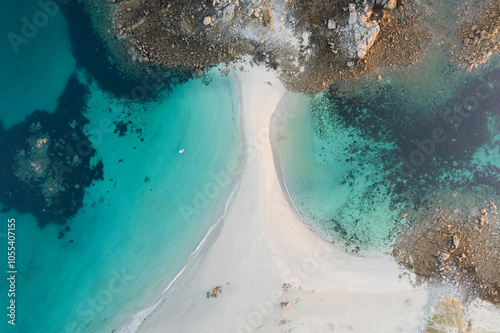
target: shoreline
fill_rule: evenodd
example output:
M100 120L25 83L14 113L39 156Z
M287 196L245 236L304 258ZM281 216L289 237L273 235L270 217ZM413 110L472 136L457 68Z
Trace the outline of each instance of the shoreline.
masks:
M281 332L285 329L306 325L310 327L349 327L351 332L364 332L371 327L379 327L387 332L395 331L396 327L410 327L415 331L420 325L421 312L427 301L427 291L422 287L417 288L400 278L401 270L388 256L380 258L365 258L353 256L323 241L302 221L283 190L274 161L269 127L273 115L287 92L275 74L257 66L247 72L237 73L240 90L241 117L247 152L240 185L221 224L221 232L191 276L183 279L183 287L170 293L169 298L153 311L136 332L157 332L166 327L173 331L196 332L252 332L260 328L267 332ZM206 298L205 293L218 285L223 285L224 289L218 298ZM358 310L369 309L369 317L360 324ZM281 309L280 302L293 302L288 310ZM230 323L216 318L233 318ZM396 319L389 316L396 312L400 314Z
M224 201L224 209L222 213L210 227L206 232L203 238L194 250L189 255L184 266L167 285L157 301L153 301L151 306L140 310L134 313L132 317L127 316L127 319L120 324L115 330L120 333L131 333L138 332L145 321L159 309L161 308L162 304L168 300L170 294L175 292L177 287L182 287L183 283L190 279L197 270L202 262L203 258L217 239L224 224L223 219L227 214L230 204L238 190L241 180L246 157L240 152L240 147L244 142L244 136L241 115L241 100L238 98L239 106L238 113L241 132L240 134L239 143L234 146L233 157L228 164L235 162L238 166L234 174L228 173L231 178L229 186L231 190ZM233 89L239 89L239 81L234 82L228 82L228 85L234 84Z
M169 293L175 292L179 278L184 277L188 279L196 270L200 263L195 261L199 258L200 253L202 256L210 250L211 245L215 242L223 226L222 220L227 213L229 205L239 187L239 180L238 180L225 202L225 208L223 214L209 229L202 240L194 251L189 256L186 263L176 276L172 279L162 293L159 300L153 305L136 313L133 317L131 321L127 321L119 330L120 333L131 333L139 331L143 323L159 309L161 308L162 303L168 300ZM191 271L187 270L191 267Z
M270 140L273 157L274 164L277 176L283 192L287 194L286 197L288 202L294 209L301 220L305 223L305 220L304 220L291 197L282 172L281 163L279 152L278 143L280 138L282 125L284 126L282 117L285 115L283 111L285 102L286 95L285 94L277 107L271 118L270 131ZM275 127L275 130L272 129Z
M276 173L279 182L282 190L288 203L294 210L298 217L311 232L324 242L330 245L335 246L334 244L326 239L303 217L290 194L290 192L286 183L281 166L281 162L279 148L279 142L284 124L283 117L290 118L284 113L284 108L286 104L286 98L294 93L287 92L277 106L276 109L271 118L270 131L270 141Z

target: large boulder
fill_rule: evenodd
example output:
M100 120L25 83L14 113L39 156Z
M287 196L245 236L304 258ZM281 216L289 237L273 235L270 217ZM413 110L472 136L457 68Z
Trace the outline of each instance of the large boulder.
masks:
M380 31L380 28L376 21L369 22L363 22L362 24L358 24L354 25L353 29L354 41L354 45L356 49L356 54L359 59L363 59L366 55L371 47L374 43Z
M228 22L232 20L234 16L235 12L236 4L232 3L229 3L223 10L222 17L222 21L224 22Z
M380 27L376 21L371 21L370 18L372 14L371 8L367 6L357 9L355 4L350 4L349 7L350 15L348 24L345 28L345 35L348 42L348 52L351 57L361 59L365 58L369 50L374 43L380 31Z
M331 30L336 29L337 26L335 21L333 19L329 19L328 22L327 26L329 27L327 28Z

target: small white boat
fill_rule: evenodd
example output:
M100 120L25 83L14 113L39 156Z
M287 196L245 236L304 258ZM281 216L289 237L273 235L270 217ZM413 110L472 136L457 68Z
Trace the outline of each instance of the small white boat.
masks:
M185 152L185 149L180 149L182 150L179 150L180 155L181 154Z

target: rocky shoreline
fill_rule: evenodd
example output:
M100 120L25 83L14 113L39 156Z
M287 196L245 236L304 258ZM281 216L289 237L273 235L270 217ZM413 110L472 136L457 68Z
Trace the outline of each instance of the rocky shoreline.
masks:
M425 35L414 23L415 12L412 5L406 6L404 2L378 0L360 1L340 1L335 4L327 4L322 1L293 1L285 3L271 0L261 1L244 0L165 2L139 0L120 2L113 0L113 32L116 38L126 40L129 45L130 57L133 61L143 62L170 67L184 67L199 71L206 67L223 62L229 63L249 54L257 62L266 63L269 67L279 70L283 80L291 90L314 93L329 86L332 82L369 74L381 67L407 64L415 61L422 47L421 38ZM406 37L399 39L399 35Z
M421 278L421 282L426 282L440 284L450 283L461 291L465 300L469 301L479 297L494 304L500 304L500 276L497 269L500 264L500 227L498 223L498 209L495 202L478 202L476 206L469 204L476 198L485 197L486 189L478 189L466 195L460 195L456 190L452 193L434 193L433 196L436 200L420 208L418 212L409 212L408 219L413 221L411 229L401 235L393 248L393 256L401 265L414 272ZM495 197L490 192L488 197Z
M459 41L463 46L455 55L457 60L462 62L461 67L467 67L467 70L470 71L481 64L485 63L492 55L500 50L500 2L490 2L482 12L472 22L464 22L460 27ZM464 10L468 11L472 10L469 5L466 5Z
M482 11L474 11L469 4L457 5L449 4L442 8L427 1L419 2L400 0L343 0L332 3L321 0L298 0L286 2L271 0L222 0L208 1L192 0L180 2L149 0L135 0L129 1L109 0L112 13L112 28L107 30L111 37L126 43L128 52L126 56L130 62L164 66L168 68L187 68L201 75L204 69L213 65L238 61L244 56L251 56L255 62L262 63L279 72L282 80L289 90L310 93L315 93L333 85L360 77L384 75L389 72L405 70L422 60L422 53L432 45L448 49L449 64L463 70L470 70L482 63L499 50L498 29L500 13L499 5L491 0L487 1ZM445 26L437 28L428 22L429 17L440 11L445 11L455 27Z

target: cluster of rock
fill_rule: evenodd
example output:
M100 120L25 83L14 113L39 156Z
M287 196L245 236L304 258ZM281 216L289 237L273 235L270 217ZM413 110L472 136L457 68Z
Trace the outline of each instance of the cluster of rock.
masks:
M466 63L469 70L478 65L483 63L494 53L500 51L500 2L494 1L480 14L474 22L467 22L461 25L460 32L459 41L463 47L463 49L456 51L456 55L453 50L450 55L455 55L457 59L458 60Z
M130 48L130 55L135 60L173 67L182 67L199 71L207 66L223 62L228 63L244 55L252 55L256 61L265 62L274 69L279 67L282 79L289 89L310 92L321 90L334 80L352 78L385 66L409 66L416 62L427 37L426 29L417 20L422 14L421 6L404 0L345 0L341 2L327 3L322 0L296 0L284 2L265 0L190 0L179 2L159 2L152 0L130 0L114 5L114 29L109 31L119 38L125 37ZM499 49L498 38L500 10L498 1L491 1L492 5L473 23L464 25L461 31L460 40L463 50L453 50L455 58L451 62L457 58L471 66L484 62L491 54ZM298 43L290 47L289 38L298 38ZM303 43L303 35L308 36Z
M497 270L500 264L500 245L499 228L497 224L497 206L491 202L476 213L465 216L460 216L457 210L445 213L440 211L433 222L415 226L399 240L394 250L394 255L397 260L406 267L412 270L418 275L432 281L452 283L463 290L464 294L477 295L493 303L500 304L500 277Z
M30 130L31 134L26 141L27 144L25 148L20 148L13 158L13 175L23 184L28 188L32 188L40 191L45 201L47 206L51 206L55 197L59 194L66 191L66 187L60 173L57 167L53 165L49 152L50 145L55 145L59 146L65 144L64 139L53 142L48 133L40 131L43 130L40 122L30 124ZM79 163L79 156L75 155L75 163Z
M420 6L414 2L399 1L349 0L330 2L322 0L295 0L290 2L290 17L297 18L293 22L295 31L306 31L308 35L306 47L299 49L304 51L297 60L299 71L286 67L287 63L280 58L279 67L288 71L280 77L289 90L314 93L334 84L337 89L343 86L342 82L370 75L390 67L406 68L416 63L422 50L426 45L427 34L425 24L422 19L425 14ZM358 59L358 53L363 57Z
M347 0L332 3L321 0L295 0L284 2L265 0L213 0L207 1L193 0L159 3L153 0L129 0L113 6L113 29L109 30L109 39L114 37L123 40L130 51L128 57L135 61L161 65L171 68L187 68L201 74L204 67L223 62L229 63L246 55L251 56L257 62L265 62L274 70L278 69L283 83L291 90L305 92L316 92L325 88L332 82L363 76L388 65L395 66L411 58L414 63L416 56L408 57L409 49L417 56L422 46L415 37L422 33L414 30L415 26L406 24L405 18L419 14L410 4L403 6L405 0Z
M203 23L206 25L218 25L222 27L227 24L232 22L235 17L235 14L240 13L239 19L247 18L254 19L261 21L266 25L272 25L272 12L268 4L261 0L257 1L249 1L241 0L241 4L239 0L213 0L212 5L216 10L213 16L205 16ZM235 24L239 24L240 22L235 22Z
M220 285L214 288L213 289L211 293L209 292L207 292L207 298L214 297L214 298L218 298L219 294L222 293L223 289L222 291L223 287Z
M260 29L272 26L273 22L273 12L267 0L214 0L209 2L196 0L158 4L155 0L132 0L118 4L113 14L114 18L113 30L117 38L126 38L130 47L132 58L136 60L165 65L169 67L183 67L197 70L207 66L223 62L230 62L240 55L253 54L260 43L256 41L257 37L246 35L245 28L260 33Z
M132 59L172 67L183 67L199 71L204 67L223 62L228 63L243 55L252 55L256 61L265 62L274 69L280 67L282 75L289 75L293 82L298 82L298 78L302 76L317 75L311 71L324 71L319 68L309 71L308 69L316 66L315 62L328 62L330 68L338 66L338 70L332 69L338 76L341 70L347 70L346 63L353 69L356 59L364 59L380 34L381 11L395 9L397 0L353 0L346 6L340 3L328 4L319 0L308 1L296 0L283 3L269 0L217 0L205 1L193 0L161 3L151 0L129 0L113 6L113 32L118 39L125 38L129 46ZM301 83L302 86L317 85L313 77L310 83ZM329 54L324 54L323 44L328 43ZM317 24L325 21L326 27ZM323 80L321 88L327 84ZM304 39L305 34L311 37Z
M329 18L326 22L328 29L339 31L341 35L337 42L333 41L329 41L329 45L332 53L337 54L342 50L349 58L356 59L364 59L367 55L370 49L374 44L380 32L380 27L378 22L374 18L374 8L377 7L387 10L391 10L395 8L397 4L397 0L373 0L371 1L358 1L355 3L350 3L345 9L348 13L346 25L341 26L336 22L334 18ZM353 67L355 62L349 61L347 66Z

